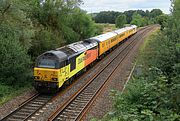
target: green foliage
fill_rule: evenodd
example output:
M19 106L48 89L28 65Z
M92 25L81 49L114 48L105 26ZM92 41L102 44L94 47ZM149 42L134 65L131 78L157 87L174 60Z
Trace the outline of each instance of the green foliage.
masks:
M115 25L113 24L103 24L97 23L95 24L96 28L96 33L94 34L98 35L112 31L116 29Z
M19 37L19 42L28 50L31 45L32 37L34 36L34 32L32 23L30 19L28 17L27 19L27 14L22 10L27 8L25 7L29 7L23 1L11 0L0 0L0 24L4 24L9 26L15 29L16 30Z
M94 16L94 19L96 23L106 23L115 24L115 22L116 18L122 13L111 11L103 11L99 13Z
M121 28L125 25L127 21L126 22L126 17L123 13L122 15L120 15L116 18L116 22L114 23L116 23L116 27Z
M58 36L59 32L52 32L49 30L42 29L41 31L36 32L35 36L32 42L33 43L31 48L29 49L29 53L30 53L33 58L34 56L33 60L40 54L48 50L52 50L51 49L60 47L63 43L64 42L63 39L62 39Z
M36 6L35 6L31 15L32 18L38 20L38 22L34 21L36 26L39 28L35 31L37 31L35 35L35 39L33 40L33 44L29 52L32 56L37 56L43 52L47 50L53 49L70 43L85 39L95 35L96 32L95 25L90 16L86 14L86 12L78 8L78 4L82 3L81 2L72 0L68 1L67 2L67 3L63 1L58 1L54 2L50 1L44 1L43 6L39 3L36 3Z
M169 16L164 14L161 15L156 17L156 20L159 25L161 25L161 29L164 29L167 25L168 20Z
M95 35L99 35L103 33L104 26L101 24L95 24L96 31Z
M24 48L20 43L19 40L20 38L17 31L12 28L11 28L8 26L1 24L0 27L0 49L0 83L8 84L9 85L13 86L18 85L22 85L29 80L26 79L28 79L30 71L30 58L27 54L27 52Z
M115 21L118 16L124 14L126 17L127 24L130 24L133 19L133 15L136 13L141 16L143 23L142 25L147 25L157 23L155 18L158 16L163 14L161 10L159 9L154 9L151 11L145 10L147 11L139 10L132 10L126 11L122 13L120 12L108 11L104 11L99 13L95 13L91 14L93 17L96 23L109 23L114 24L117 22Z
M1 105L5 103L11 99L18 96L19 95L25 92L30 89L32 89L31 85L29 84L27 84L22 87L13 87L12 89L12 86L4 85L5 84L0 84L0 105Z
M80 39L77 40L81 40L91 37L93 35L95 35L95 26L94 22L93 22L91 17L88 15L87 15L85 11L81 11L83 10L77 8L77 9L74 10L74 13L71 18L71 21L68 21L72 24L70 24L74 31L78 34L79 34L80 38Z
M132 17L131 25L132 24L139 26L139 27L144 26L145 21L143 17L142 19L142 16L137 13L134 13Z
M157 18L155 17L162 15L164 13L159 9L154 9L150 12L150 16L153 18Z

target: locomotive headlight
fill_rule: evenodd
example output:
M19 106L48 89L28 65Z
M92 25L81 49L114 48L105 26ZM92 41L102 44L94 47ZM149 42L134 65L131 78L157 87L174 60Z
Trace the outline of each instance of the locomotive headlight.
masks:
M59 79L55 78L52 78L53 81L57 81Z
M38 76L34 76L34 79L40 79L40 77Z

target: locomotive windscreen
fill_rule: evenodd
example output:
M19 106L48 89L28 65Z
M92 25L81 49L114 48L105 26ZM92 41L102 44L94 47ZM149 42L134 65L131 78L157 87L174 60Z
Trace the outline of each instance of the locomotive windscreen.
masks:
M43 68L56 68L56 62L54 60L46 59L40 59L38 63L38 67Z

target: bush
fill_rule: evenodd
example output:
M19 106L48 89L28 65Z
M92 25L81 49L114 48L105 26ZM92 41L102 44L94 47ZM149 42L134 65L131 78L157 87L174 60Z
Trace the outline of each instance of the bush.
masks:
M0 27L0 58L1 56L0 61L0 82L6 84L13 86L16 85L22 85L26 82L28 77L29 77L30 71L29 64L30 66L30 57L28 56L26 51L22 46L18 40L19 40L18 32L12 28L9 27L1 24Z

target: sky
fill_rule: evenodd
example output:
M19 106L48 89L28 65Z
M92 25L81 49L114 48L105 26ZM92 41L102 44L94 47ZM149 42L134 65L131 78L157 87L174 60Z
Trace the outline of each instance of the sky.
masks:
M82 9L87 11L89 13L93 13L103 11L116 11L123 12L129 10L148 10L157 9L155 8L161 9L164 13L169 14L170 12L170 8L171 4L170 0L83 0L84 4L82 5L81 6Z

